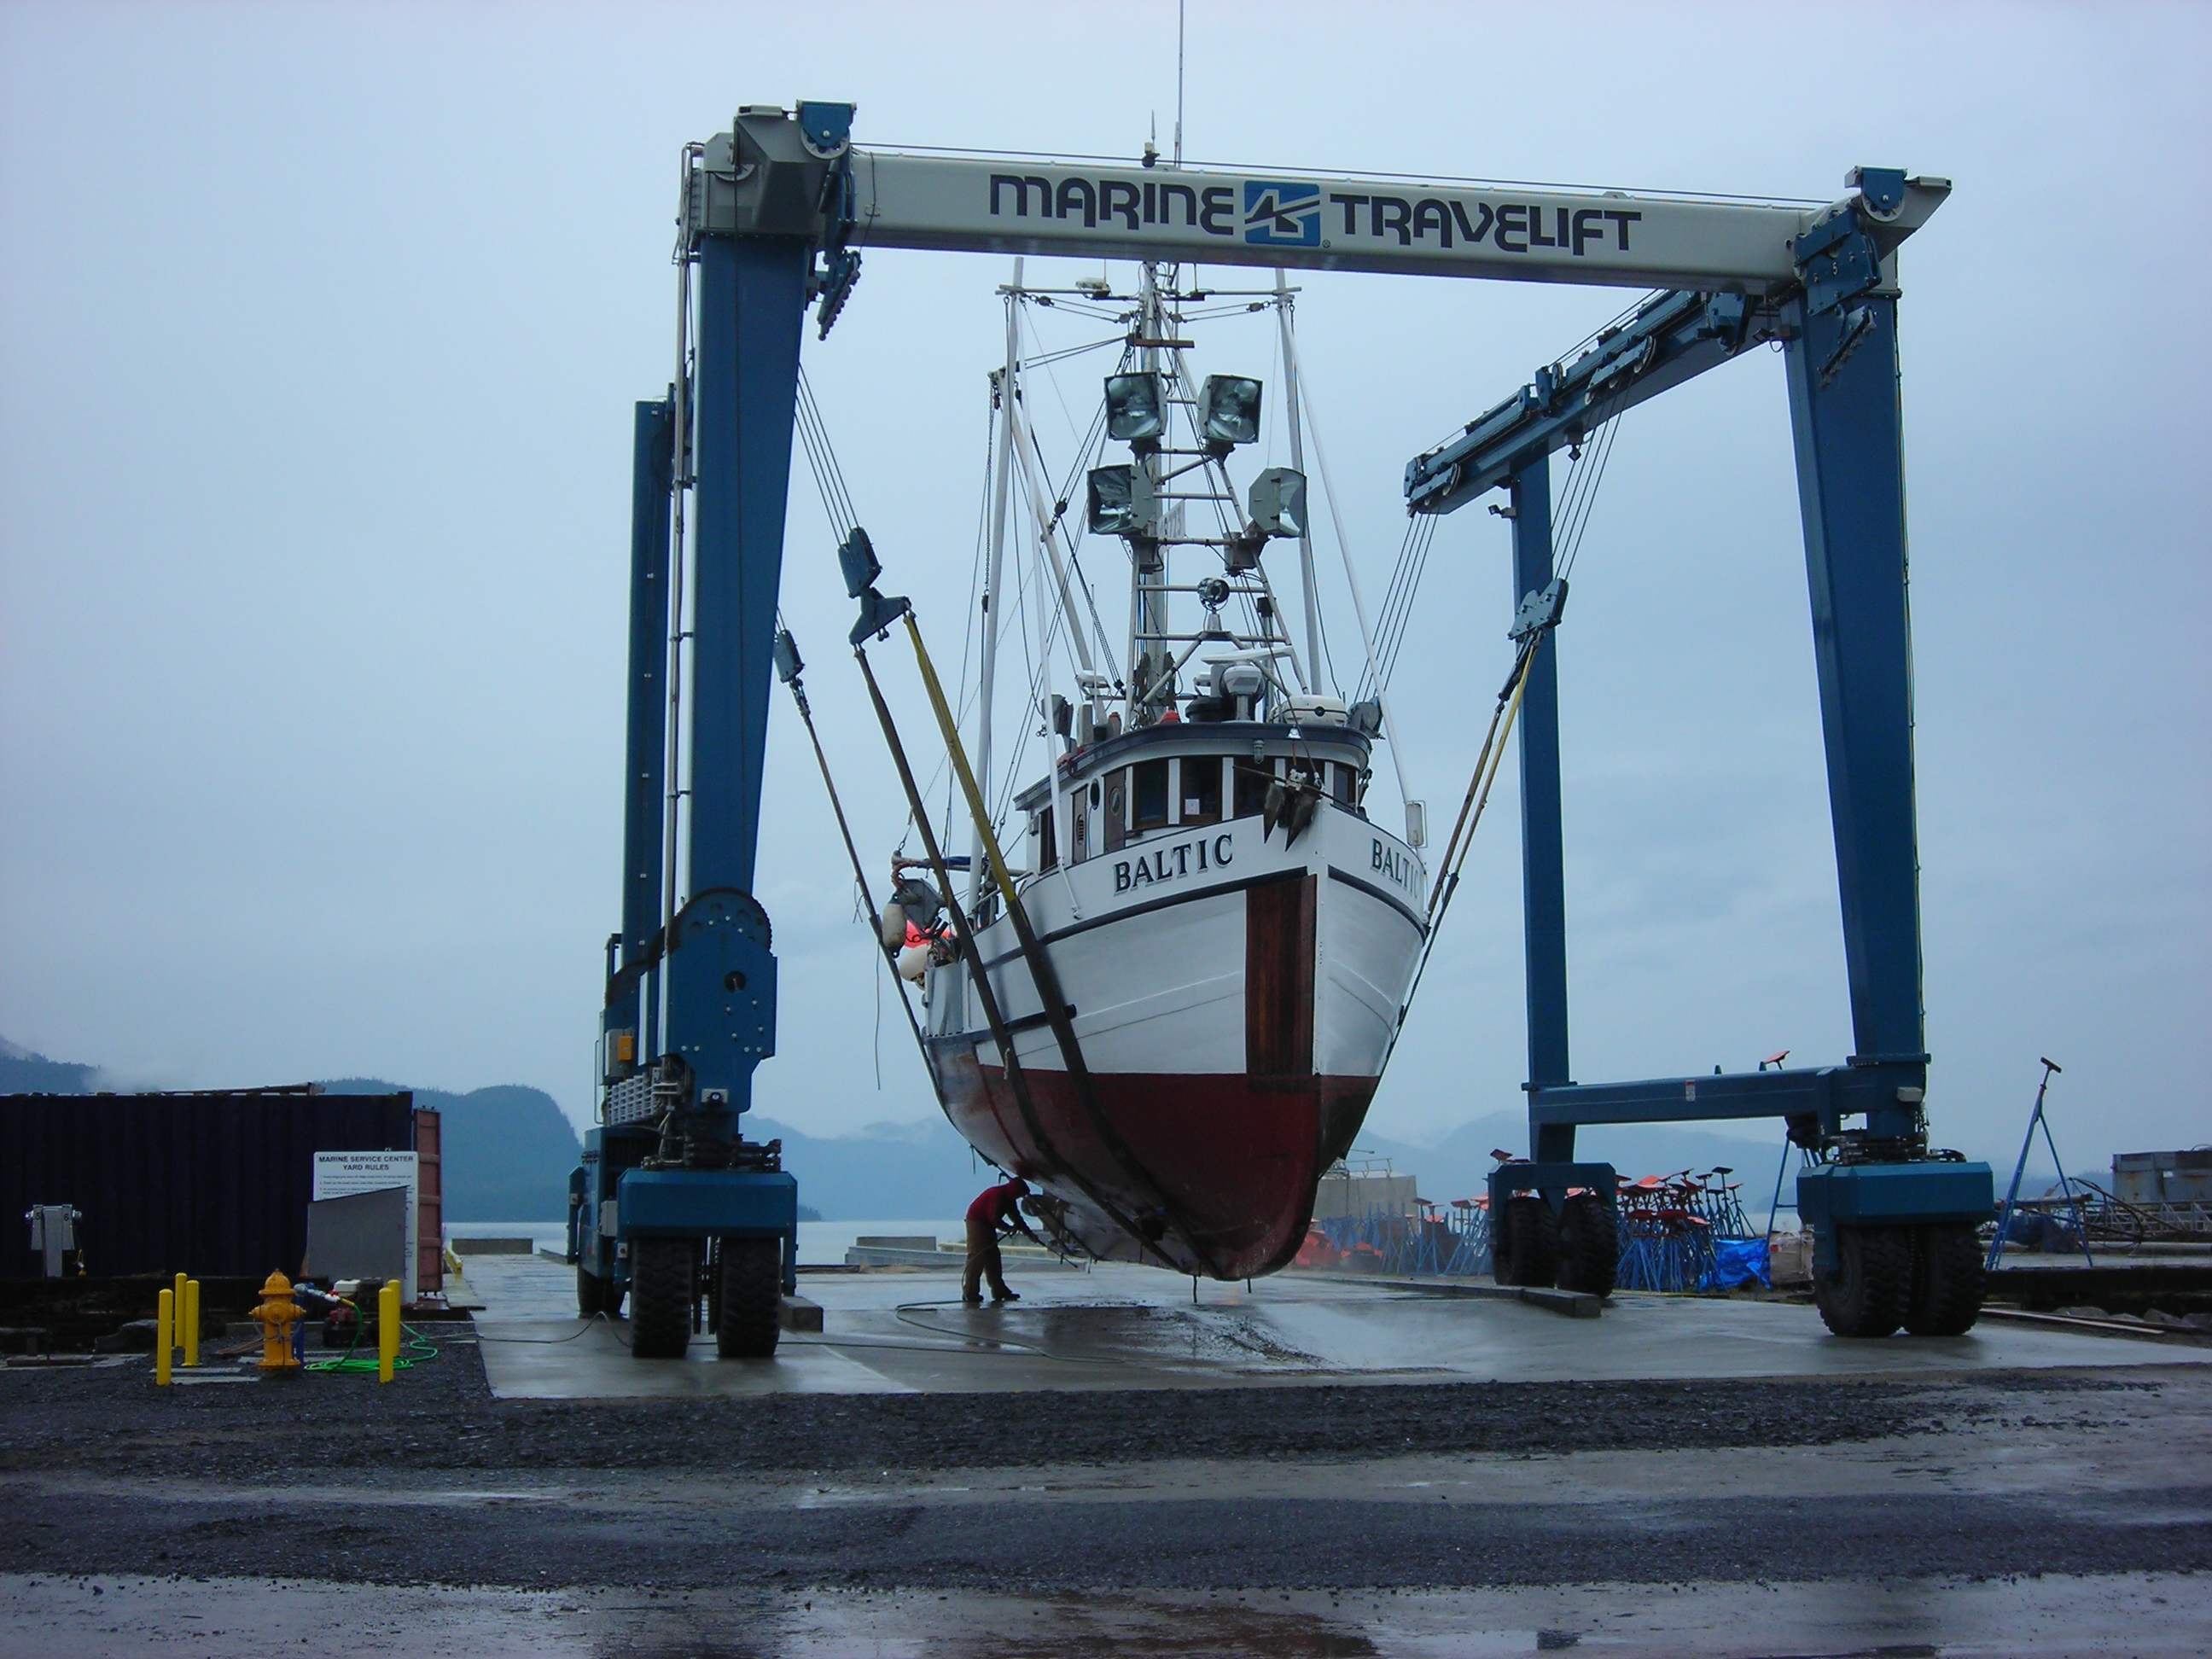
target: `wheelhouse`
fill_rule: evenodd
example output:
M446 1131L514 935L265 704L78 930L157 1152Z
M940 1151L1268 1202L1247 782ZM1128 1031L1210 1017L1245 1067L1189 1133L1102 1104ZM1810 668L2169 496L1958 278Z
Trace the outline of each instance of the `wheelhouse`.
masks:
M1279 722L1170 720L1115 735L1060 756L1054 775L1035 782L1016 798L1015 807L1027 816L1027 866L1031 877L1115 852L1167 832L1264 815L1271 784L1306 787L1364 820L1371 739L1347 724L1324 724L1325 712L1297 726Z

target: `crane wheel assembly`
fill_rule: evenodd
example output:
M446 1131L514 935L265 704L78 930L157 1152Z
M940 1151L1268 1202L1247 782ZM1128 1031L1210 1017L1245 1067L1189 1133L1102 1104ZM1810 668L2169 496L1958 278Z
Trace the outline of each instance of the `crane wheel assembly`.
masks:
M1815 1273L1814 1297L1821 1319L1835 1335L1850 1338L1876 1338L1890 1335L1904 1323L1913 1279L1912 1238L1909 1229L1893 1226L1843 1226L1836 1228L1836 1264L1832 1270Z
M1616 1206L1593 1192L1571 1194L1562 1203L1558 1221L1556 1283L1561 1289L1602 1297L1611 1295L1617 1281L1619 1261L1619 1237Z
M1550 1286L1557 1273L1559 1224L1542 1199L1534 1194L1521 1194L1507 1200L1501 1207L1497 1243L1494 1247L1495 1278L1499 1284L1522 1286Z
M719 1242L715 1283L717 1290L714 1322L719 1358L758 1358L774 1356L780 1336L781 1261L777 1241L771 1239L727 1239Z
M1982 1247L1973 1225L1948 1222L1914 1228L1911 1286L1902 1326L1911 1335L1961 1335L1974 1324L1985 1294L1986 1279Z
M683 1237L643 1237L632 1242L630 1271L632 1353L640 1358L682 1358L686 1354L694 1317L693 1242Z

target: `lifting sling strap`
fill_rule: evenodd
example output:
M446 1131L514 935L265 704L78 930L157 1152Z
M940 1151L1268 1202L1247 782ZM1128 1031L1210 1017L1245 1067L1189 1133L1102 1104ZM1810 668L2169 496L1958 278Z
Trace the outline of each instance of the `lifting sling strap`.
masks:
M1501 689L1459 813L1438 867L1440 878L1432 890L1423 948L1392 1035L1390 1048L1394 1051L1431 954L1443 917L1460 884L1461 872L1486 807L1526 689L1535 653L1557 623L1558 611L1555 604L1550 620L1533 629L1523 639L1506 684Z
M1096 1134L1129 1180L1148 1197L1167 1224L1179 1235L1194 1258L1219 1277L1218 1267L1152 1179L1102 1109L1056 972L1033 928L1018 896L958 733L957 723L910 609L904 617L921 676L964 796L1047 1019L1060 1050L1071 1085ZM980 954L976 958L977 974L981 973Z
M872 933L881 940L881 918L872 896L861 862L811 714L811 707L800 678L801 666L795 642L787 629L778 635L776 657L779 672L782 672L787 646L789 653L790 671L783 674L809 735L823 781L854 871L856 884ZM927 1064L927 1045L921 1028L904 991L891 969L900 1002L920 1051ZM890 952L886 950L886 968L890 969Z
M959 950L966 962L994 1041L1004 1058L1006 1083L1033 1144L1043 1156L1132 1238L1145 1242L1139 1224L1077 1172L1053 1145L1039 1118L1005 1017L988 976L975 936L959 900L889 708L882 694L863 647L855 645L854 653L898 772L930 866L951 920ZM1154 1245L1146 1244L1171 1269L1176 1265Z

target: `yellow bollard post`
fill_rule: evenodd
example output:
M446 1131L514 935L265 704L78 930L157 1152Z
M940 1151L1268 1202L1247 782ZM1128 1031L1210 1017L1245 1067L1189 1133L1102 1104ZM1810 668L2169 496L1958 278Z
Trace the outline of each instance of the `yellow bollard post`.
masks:
M388 1383L393 1380L400 1334L400 1313L399 1286L388 1280L379 1293L379 1379L380 1383Z
M200 1285L197 1279L187 1279L182 1317L182 1333L183 1365L189 1369L198 1367L200 1330Z
M174 1292L164 1288L158 1295L155 1344L157 1386L168 1386L171 1382L174 1309Z
M173 1346L180 1347L182 1344L183 1321L186 1303L187 1275L180 1271L174 1277L173 1287L174 1296L173 1302L174 1322L172 1327L172 1341Z

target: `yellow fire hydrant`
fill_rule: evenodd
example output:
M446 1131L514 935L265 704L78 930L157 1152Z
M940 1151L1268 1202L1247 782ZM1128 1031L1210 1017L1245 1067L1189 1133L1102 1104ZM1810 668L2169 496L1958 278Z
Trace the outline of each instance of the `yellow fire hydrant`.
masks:
M263 1285L261 1304L249 1316L263 1327L264 1352L259 1367L262 1372L280 1374L299 1370L301 1365L293 1346L293 1328L302 1317L302 1310L293 1298L291 1282L280 1272L272 1272Z

